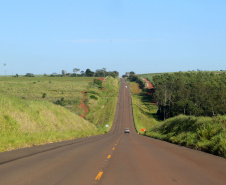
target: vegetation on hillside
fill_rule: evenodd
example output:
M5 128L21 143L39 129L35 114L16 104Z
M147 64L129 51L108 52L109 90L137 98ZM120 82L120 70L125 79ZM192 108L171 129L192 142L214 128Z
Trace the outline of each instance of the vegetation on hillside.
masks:
M155 84L155 97L158 107L158 115L164 119L176 116L180 114L188 115L203 116L214 116L218 114L224 115L226 112L226 74L224 73L218 74L201 72L195 73L186 73L178 72L180 73L166 74L152 77Z
M154 126L159 123L158 119L156 115L157 107L149 102L142 99L144 98L140 95L133 95L132 98L132 103L134 120L136 129L139 134L147 134L144 132L140 130L143 129L150 129Z
M15 78L11 77L0 77L0 138L1 142L0 151L3 151L32 146L41 144L54 142L105 133L108 131L113 121L117 100L119 85L119 78L108 77L104 80L105 81L91 77L76 78L66 77L36 77L32 78L22 77ZM79 105L85 100L84 104L88 107L89 111L84 119L80 117L84 112L83 108ZM108 124L108 129L104 126Z
M146 91L139 88L139 84L138 83L133 81L131 83L129 80L130 85L130 89L132 96L132 102L133 114L135 126L136 129L139 134L146 134L145 132L141 131L142 127L144 129L150 129L154 126L159 123L159 120L157 115L156 114L157 110L157 106L151 102L151 96L146 93Z
M106 131L109 129L113 122L115 110L116 110L118 92L119 90L120 82L119 78L107 77L104 82L105 83L99 85L99 88L101 88L101 91L98 91L91 88L86 92L87 99L85 103L89 107L89 111L85 118L97 126L97 127L102 129ZM110 126L106 128L106 125ZM94 84L90 84L91 86Z
M102 92L105 93L105 88L104 90L105 81L104 83L100 80L98 78L88 77L70 78L72 77L50 77L42 76L40 77L36 77L32 78L22 77L15 78L9 77L0 77L0 95L5 95L5 94L9 95L28 100L47 101L55 104L60 105L75 113L79 115L84 115L84 110L79 106L83 100L83 92L92 91L102 96ZM114 84L114 80L118 81L118 78L114 78L110 77L112 78L108 78L107 82ZM107 96L104 93L103 96Z
M145 83L141 78L140 79L137 75L133 74L129 76L128 79L128 80L132 82L137 82L135 83L139 84L139 88L143 90L145 87Z
M168 119L160 124L159 124L154 127L148 129L146 133L149 136L185 146L204 151L217 155L221 156L226 158L226 116L208 117L200 117L180 115L173 118Z
M62 107L46 101L38 101L26 100L6 95L0 95L0 139L1 143L0 147L0 151L4 151L9 150L37 145L71 139L93 135L99 134L104 132L99 131L94 125L87 121L83 119L79 116Z
M145 78L147 79L154 85L153 77L158 75L171 74L176 73L174 72L163 72L161 73L151 73L141 74L137 74L138 77ZM208 73L220 74L225 73L225 70L215 71L204 71L198 70L196 71L192 70L194 71L181 72L184 73L197 73L201 72Z
M150 92L144 89L139 89L139 84L134 82L130 82L132 96L133 110L134 120L136 128L139 134L141 134L171 142L192 148L199 150L205 151L219 156L226 157L226 117L219 115L212 117L198 117L192 116L180 115L161 121L160 116L157 111L158 111L158 107L156 104L154 96L156 96L156 91ZM215 77L209 83L218 84L219 86L217 79L222 78L223 72L219 75L214 75L210 73L206 73L206 77ZM169 82L173 89L174 85L173 82ZM145 128L146 132L141 131L141 128ZM209 94L209 99L212 99L212 94ZM199 75L199 73L191 74L192 75ZM162 74L161 76L165 77L166 75ZM222 97L222 93L218 98ZM158 78L162 79L158 75L157 79ZM216 82L214 83L214 79Z

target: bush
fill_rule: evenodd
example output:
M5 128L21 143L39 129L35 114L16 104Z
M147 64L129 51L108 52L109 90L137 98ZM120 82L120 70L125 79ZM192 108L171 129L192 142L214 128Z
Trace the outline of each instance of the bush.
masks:
M180 115L173 118L168 119L160 124L157 125L151 129L148 133L149 136L156 138L161 139L182 145L205 151L214 154L221 156L226 158L226 133L225 129L226 117L224 116L219 116L211 118L209 117L200 117Z
M131 81L129 82L135 82L139 84L139 88L142 89L144 89L145 85L145 83L136 75L131 75L127 78Z
M43 93L42 96L42 98L45 98L46 97L46 93Z
M97 85L98 85L98 87L102 88L102 81L98 79L94 79L93 83Z
M25 77L35 77L33 73L26 73Z
M98 100L98 97L94 96L96 95L91 95L90 98L93 99Z
M67 105L66 104L66 100L65 102L64 98L60 98L62 99L56 101L55 104L63 106Z

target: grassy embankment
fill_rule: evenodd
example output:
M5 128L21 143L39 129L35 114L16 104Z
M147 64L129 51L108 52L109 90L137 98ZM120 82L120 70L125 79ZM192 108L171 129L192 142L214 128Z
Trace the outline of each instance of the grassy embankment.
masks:
M157 125L151 129L147 130L147 135L156 138L189 147L199 150L205 151L213 154L221 156L226 158L226 116L208 117L200 117L180 115L169 119Z
M99 129L92 123L81 118L79 115L83 114L83 109L79 105L84 98L82 92L89 90L92 92L99 92L101 98L102 97L101 90L99 88L92 84L93 78L77 78L65 77L61 78L53 77L55 78L46 77L24 78L22 77L18 78L2 77L0 80L0 139L1 143L0 147L0 151L3 151L32 146L41 144L54 142L104 133L104 130ZM106 84L116 83L113 79L109 78ZM55 105L58 100L59 105Z
M208 117L202 117L186 116L182 115L169 119L165 121L161 121L156 117L157 106L151 103L150 102L150 97L141 91L137 92L137 83L131 83L131 89L132 95L134 120L137 131L141 134L144 134L151 137L167 141L178 144L195 149L205 151L217 155L221 156L226 158L226 116ZM142 132L140 128L145 128L147 129L146 133Z
M85 118L94 124L100 129L106 132L110 129L113 122L117 103L117 99L120 83L119 77L115 79L111 77L107 77L104 82L103 84L103 88L101 90L97 91L91 89L91 90L87 91L86 95L87 97L86 104L89 108L89 111ZM110 125L107 128L106 125Z
M71 139L98 134L99 132L95 126L89 122L81 118L77 115L64 108L45 101L37 101L18 99L20 98L1 95L0 98L0 105L1 109L0 114L0 151L5 151L20 148L29 147L31 146Z
M157 106L151 103L150 103L148 95L144 94L139 88L138 84L134 82L132 82L130 83L132 98L132 103L134 120L136 129L139 134L144 134L144 132L140 129L143 128L149 130L159 122L159 121L156 115L157 110Z

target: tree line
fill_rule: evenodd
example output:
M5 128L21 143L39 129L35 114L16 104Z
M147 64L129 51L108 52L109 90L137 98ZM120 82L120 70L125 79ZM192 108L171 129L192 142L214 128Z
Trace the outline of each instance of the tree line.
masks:
M158 107L158 111L157 114L164 119L176 116L180 114L188 115L203 116L214 116L218 114L224 115L226 112L226 74L224 73L219 74L213 73L204 72L190 73L189 72L185 73L180 72L178 73L158 75L153 76L154 87L155 89L154 97Z
M84 71L77 68L74 68L73 71L73 73L67 73L66 70L62 70L61 74L53 73L49 76L55 77L53 76L63 76L80 77L103 77L110 76L114 77L114 78L119 76L119 72L117 71L107 71L106 68L98 69L95 71L93 71L89 69L87 69ZM80 74L78 73L80 70Z
M77 68L74 68L73 71L73 73L67 73L67 71L62 69L61 74L55 73L55 72L50 75L49 76L52 77L61 77L65 76L74 77L103 77L110 76L114 77L114 78L119 76L119 72L117 71L107 71L106 68L101 69L97 69L95 72L90 70L91 69L86 69L84 72L83 70L79 73L81 74L77 73L81 70ZM36 76L32 73L26 73L25 77L34 77ZM16 76L13 77L19 77L19 76L17 73ZM48 76L49 75L45 74L44 75L44 76Z
M139 86L139 88L143 90L145 86L145 82L135 74L136 73L132 71L130 72L126 72L125 76L124 74L123 77L123 78L127 77L129 81L130 80L132 82L136 82Z

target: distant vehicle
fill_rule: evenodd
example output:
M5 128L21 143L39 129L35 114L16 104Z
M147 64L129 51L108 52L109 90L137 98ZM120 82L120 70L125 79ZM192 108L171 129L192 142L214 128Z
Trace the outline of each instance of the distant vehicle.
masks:
M124 133L130 133L130 130L127 128L125 128L124 131Z

